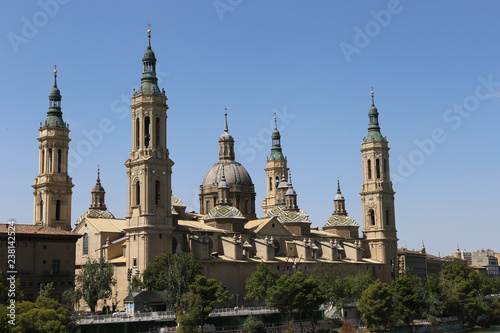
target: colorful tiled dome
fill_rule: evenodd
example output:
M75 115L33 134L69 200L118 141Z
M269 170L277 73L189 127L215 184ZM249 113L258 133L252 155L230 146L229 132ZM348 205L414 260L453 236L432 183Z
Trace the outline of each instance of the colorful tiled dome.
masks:
M78 218L76 224L80 223L83 219L88 218L98 218L111 219L115 219L114 215L110 212L107 210L88 210Z
M236 208L232 206L220 205L216 206L209 211L207 215L207 219L218 218L239 218L244 219L244 217L240 211Z
M325 225L326 226L359 226L357 222L352 218L348 216L332 216L327 222Z
M275 216L277 217L279 222L282 223L297 222L301 222L312 223L310 222L308 214L304 211L300 209L298 210L300 211L284 211L282 207L278 206L279 207L275 207L268 212L267 217L271 217Z

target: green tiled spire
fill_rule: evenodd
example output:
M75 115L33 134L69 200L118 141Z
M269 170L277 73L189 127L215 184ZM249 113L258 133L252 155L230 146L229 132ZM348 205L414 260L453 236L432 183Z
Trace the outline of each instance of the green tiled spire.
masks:
M268 160L272 161L273 160L284 160L287 159L283 156L280 142L280 138L281 138L279 130L277 128L277 118L275 114L274 119L274 129L271 135L272 143L271 152L270 156Z
M386 141L386 140L382 135L380 131L380 128L378 120L378 111L374 104L374 91L371 91L372 103L368 113L369 119L368 134L364 139L365 142L370 141Z
M56 66L54 66L54 85L50 92L49 97L49 108L47 114L46 122L42 125L45 127L67 127L62 118L61 105L61 101L62 97L59 89L57 86L57 73Z
M160 93L160 89L159 89L157 84L158 80L156 76L156 58L154 53L151 47L151 31L152 30L148 29L148 46L146 50L142 59L143 65L143 72L141 80L141 86L139 92L146 93Z

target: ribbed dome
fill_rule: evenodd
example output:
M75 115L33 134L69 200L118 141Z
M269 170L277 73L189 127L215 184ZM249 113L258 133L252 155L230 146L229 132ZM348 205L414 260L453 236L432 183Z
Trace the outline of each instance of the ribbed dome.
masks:
M227 184L232 185L245 185L252 186L253 183L249 174L245 168L239 163L235 161L228 161L224 160L216 163L210 168L203 179L202 186L205 187L218 186L222 179L223 170L224 168L224 173Z

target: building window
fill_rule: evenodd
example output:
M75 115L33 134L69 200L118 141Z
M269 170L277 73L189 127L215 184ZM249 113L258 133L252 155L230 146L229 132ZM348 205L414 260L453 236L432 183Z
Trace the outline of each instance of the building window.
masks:
M371 161L372 160L368 160L367 163L367 169L368 175L368 179L372 179Z
M156 205L160 205L160 181L158 180L156 180L155 185L155 199Z
M273 181L271 176L269 179L269 186L271 192L273 188Z
M375 210L371 209L369 211L369 217L370 223L371 225L375 225L375 218L374 211Z
M60 260L52 260L52 273L55 275L60 273Z
M88 255L88 235L86 232L83 236L83 241L82 239L83 244L82 249L82 254L84 255Z
M61 163L62 153L61 149L58 149L57 154L57 172L60 173L61 173L61 168L62 164Z
M52 172L52 149L49 149L48 154L48 172Z
M139 118L136 118L135 131L135 138L136 136L135 145L137 147L139 147L140 144L139 139L140 127L140 123Z
M136 267L137 265L137 258L133 258L133 266Z
M41 173L43 174L45 171L45 151L43 148L42 152L41 165Z
M56 220L60 220L61 218L61 202L62 201L58 200L56 202L56 207L55 218Z
M156 140L155 145L155 147L158 147L160 144L160 136L161 132L160 125L160 118L158 117L156 118L155 135Z
M136 205L139 205L140 203L140 182L138 181L136 181Z
M385 213L386 225L390 225L390 215L389 210L386 210Z
M206 212L204 213L208 213L210 210L210 202L208 199L205 203L205 208Z
M149 147L150 145L150 127L151 129L150 119L149 117L145 117L144 130L144 145L145 147Z
M381 176L380 167L380 161L377 157L376 162L376 177L378 180Z

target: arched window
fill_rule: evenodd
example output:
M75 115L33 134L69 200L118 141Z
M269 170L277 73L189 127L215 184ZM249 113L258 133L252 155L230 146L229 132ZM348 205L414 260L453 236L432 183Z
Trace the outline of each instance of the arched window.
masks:
M53 159L52 153L52 149L49 149L48 154L48 172L52 172L52 157Z
M149 117L145 117L144 128L144 145L145 147L149 147L150 145L150 130L151 128L150 119Z
M40 200L40 213L38 221L42 221L43 219L43 213L44 205L43 200Z
M82 238L83 245L82 246L82 254L84 255L88 255L88 235L89 234L85 233Z
M155 199L156 205L160 205L161 204L160 201L161 196L160 195L160 181L158 180L156 180L155 185Z
M387 211L386 209L385 214L386 225L390 225L390 214L388 209Z
M379 179L381 175L380 168L380 161L377 157L376 162L376 178Z
M275 187L277 190L280 180L278 176L276 176L275 183Z
M156 139L155 146L156 147L160 146L160 136L161 132L160 125L160 118L158 117L156 118L155 135Z
M367 169L368 175L368 179L372 179L371 161L372 160L368 160L367 163Z
M58 200L56 202L56 207L55 218L56 220L60 220L61 216L61 202L62 201Z
M139 205L140 203L140 182L138 181L136 181L136 191L135 196L136 196L135 200L136 198L136 205Z
M42 153L41 166L41 173L44 173L45 171L45 162L46 164L45 157L45 149L42 149Z
M374 210L372 209L369 210L369 215L370 223L371 225L375 225L375 219Z
M139 139L140 135L140 123L139 118L136 119L135 130L135 137L136 135L135 146L138 147L139 147L140 143Z
M62 153L61 149L58 149L57 154L57 172L60 173L61 173L61 168L62 164L61 163Z
M273 186L273 181L271 176L269 179L269 187L272 192Z

